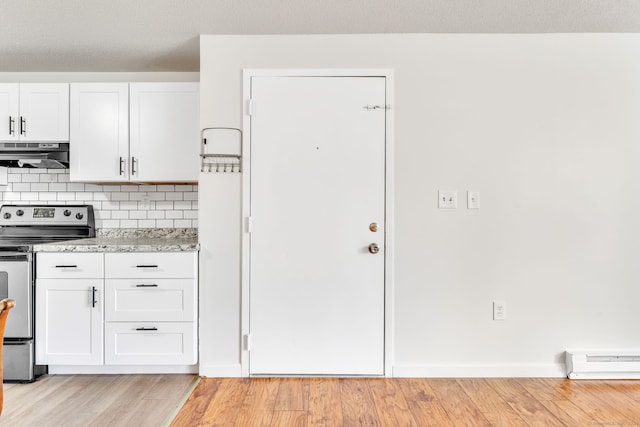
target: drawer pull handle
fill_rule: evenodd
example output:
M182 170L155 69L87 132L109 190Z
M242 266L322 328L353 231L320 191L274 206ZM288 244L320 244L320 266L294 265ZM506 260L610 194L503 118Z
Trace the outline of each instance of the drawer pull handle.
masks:
M158 285L156 284L137 284L136 287L158 287Z
M77 265L55 265L55 268L77 268Z
M136 265L136 268L158 268L158 265Z
M94 288L92 285L92 308L95 308L97 302L96 298L96 294L97 290L95 286Z
M155 327L148 328L142 327L138 328L136 328L136 331L156 331L159 330Z

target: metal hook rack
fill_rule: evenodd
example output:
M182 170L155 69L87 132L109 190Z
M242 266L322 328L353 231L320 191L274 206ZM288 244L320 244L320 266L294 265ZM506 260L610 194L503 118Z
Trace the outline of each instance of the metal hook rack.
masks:
M201 134L201 172L222 173L242 173L242 130L238 128L222 127L210 127L202 129ZM217 132L217 137L214 137Z

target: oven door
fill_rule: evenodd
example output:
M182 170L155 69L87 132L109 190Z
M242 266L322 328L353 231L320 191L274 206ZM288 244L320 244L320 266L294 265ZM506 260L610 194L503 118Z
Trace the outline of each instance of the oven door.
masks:
M11 298L15 300L15 307L10 311L5 328L5 339L28 339L33 337L33 312L32 255L31 253L19 252L4 252L0 251L0 299Z

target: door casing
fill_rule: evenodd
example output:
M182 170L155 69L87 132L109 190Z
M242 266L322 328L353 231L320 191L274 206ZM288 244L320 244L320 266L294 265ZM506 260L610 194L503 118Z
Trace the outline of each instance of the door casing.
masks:
M250 332L249 304L250 298L250 236L248 219L250 215L251 191L250 187L251 177L251 117L249 113L249 107L251 96L251 77L385 77L387 102L385 138L385 223L383 227L385 231L385 267L384 280L385 284L384 309L385 322L384 341L384 372L386 377L392 377L393 355L393 306L394 284L393 280L394 254L393 169L393 69L243 69L243 140L242 167L243 171L242 184L242 213L243 223L241 265L242 272L241 289L241 344L240 355L242 377L249 377L249 342L247 338Z

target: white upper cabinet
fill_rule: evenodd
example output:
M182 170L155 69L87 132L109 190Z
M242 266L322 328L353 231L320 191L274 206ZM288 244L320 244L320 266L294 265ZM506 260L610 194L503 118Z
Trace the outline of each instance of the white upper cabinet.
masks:
M18 140L19 132L19 84L0 84L0 140L5 141L11 141Z
M199 172L199 83L130 83L130 107L131 111L130 132L131 180L147 182L184 182L197 181Z
M65 83L44 83L16 84L0 84L0 140L7 141L69 141L69 85Z
M198 180L199 164L199 83L83 83L71 85L70 180L88 182L194 182Z
M70 89L70 178L74 181L129 181L128 169L129 163L129 116L128 83L73 83Z

